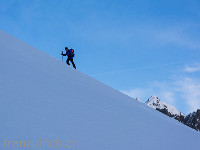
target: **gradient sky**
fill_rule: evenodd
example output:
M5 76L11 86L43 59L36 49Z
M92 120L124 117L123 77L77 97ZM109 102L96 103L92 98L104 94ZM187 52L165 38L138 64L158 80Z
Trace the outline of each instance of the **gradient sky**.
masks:
M54 1L40 0L34 0L30 1L24 0L0 0L0 29L13 35L25 42L61 60L61 52L65 46L75 49L75 61L77 69L112 87L130 95L135 98L137 97L144 102L153 94L157 95L160 99L174 106L184 113L188 113L195 110L200 107L200 0L106 0L58 0Z

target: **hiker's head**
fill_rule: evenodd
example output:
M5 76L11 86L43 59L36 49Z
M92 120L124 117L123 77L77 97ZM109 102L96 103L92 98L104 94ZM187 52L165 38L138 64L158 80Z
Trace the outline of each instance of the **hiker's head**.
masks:
M68 47L65 47L65 50L68 51L69 50Z

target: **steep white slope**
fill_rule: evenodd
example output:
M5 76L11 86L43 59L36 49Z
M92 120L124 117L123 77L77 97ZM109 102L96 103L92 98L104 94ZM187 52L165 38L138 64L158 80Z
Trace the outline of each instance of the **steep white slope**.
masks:
M173 150L177 149L186 150L190 149L194 150L198 150L200 146L199 141L200 137L198 133L172 119L125 95L99 82L76 70L72 69L62 62L32 47L5 33L0 30L0 116L1 120L0 127L0 149L8 150L13 149L19 150L24 149L34 150L39 149L47 150L52 149L58 150L65 149L72 149L67 147L62 147L58 141L62 141L63 145L67 146L67 141L77 140L79 144L72 148L74 149L87 150L159 150ZM26 148L20 147L19 141L29 141L39 143L39 148L31 147ZM49 141L45 143L40 145L40 141ZM49 143L56 148L48 147Z

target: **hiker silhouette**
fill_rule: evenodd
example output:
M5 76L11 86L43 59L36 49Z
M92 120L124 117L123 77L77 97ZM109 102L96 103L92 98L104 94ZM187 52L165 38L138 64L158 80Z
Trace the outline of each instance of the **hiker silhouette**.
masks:
M61 55L64 56L68 56L67 60L66 61L67 64L70 65L69 61L71 61L72 64L75 69L76 69L75 62L74 64L73 58L75 54L74 55L74 50L72 49L68 49L68 47L65 47L65 49L66 53L64 54L63 55L63 51Z

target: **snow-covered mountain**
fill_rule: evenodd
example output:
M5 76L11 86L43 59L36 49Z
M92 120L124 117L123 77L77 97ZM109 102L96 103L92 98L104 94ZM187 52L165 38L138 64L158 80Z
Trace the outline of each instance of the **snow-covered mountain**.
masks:
M1 52L0 59L0 117L1 121L0 126L0 149L6 150L15 149L17 150L26 149L32 150L39 149L47 150L52 149L61 150L71 148L79 150L133 150L170 150L186 150L190 149L195 150L199 150L200 145L199 141L200 137L198 133L173 119L161 114L147 106L96 80L78 71L73 69L57 59L42 52L15 38L4 32L0 31L0 48ZM37 148L32 146L38 146Z
M152 96L144 103L151 107L167 115L168 116L175 118L175 119L180 121L182 122L185 116L185 115L176 109L175 107L165 103L166 102L161 101L157 96L154 95Z
M155 109L161 112L166 115L175 119L192 128L198 131L200 131L200 112L199 108L196 112L191 113L186 116L182 113L180 112L174 107L168 104L167 104L159 99L157 96L154 95L150 97L145 104L146 104L154 109Z
M157 96L154 95L150 97L145 103L149 106L155 109L162 109L160 110L164 109L168 109L167 110L171 115L175 116L180 114L181 112L176 109L175 107L165 103L166 102L161 101Z

